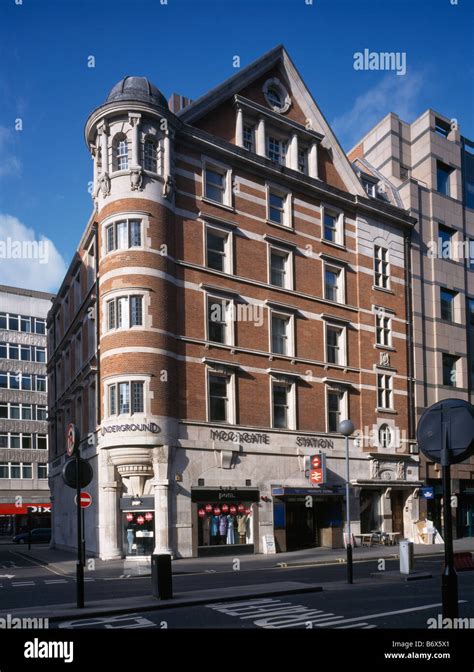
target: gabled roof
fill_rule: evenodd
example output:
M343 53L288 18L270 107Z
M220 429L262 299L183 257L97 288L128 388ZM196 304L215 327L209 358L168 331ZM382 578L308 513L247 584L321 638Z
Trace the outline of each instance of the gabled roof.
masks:
M322 144L325 148L331 150L334 165L349 193L365 196L365 192L347 157L324 116L315 101L293 62L282 45L278 45L222 83L212 89L179 112L177 116L185 123L192 124L246 87L276 65L279 64L283 69L289 82L292 94L306 117L311 123L313 129L324 136Z

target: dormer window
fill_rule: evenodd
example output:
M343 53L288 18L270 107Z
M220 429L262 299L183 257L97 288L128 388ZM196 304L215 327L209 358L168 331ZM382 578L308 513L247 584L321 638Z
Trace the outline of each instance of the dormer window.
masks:
M267 91L267 98L270 103L273 107L282 108L282 97L279 90L274 86L270 86Z
M362 179L362 182L364 189L368 196L376 198L375 197L377 196L376 187L376 183L370 180L366 179Z
M243 131L243 142L244 148L251 152L255 152L255 129L252 125L244 124Z
M282 140L273 136L268 136L267 145L267 154L269 159L283 165L285 164L286 150L286 143Z

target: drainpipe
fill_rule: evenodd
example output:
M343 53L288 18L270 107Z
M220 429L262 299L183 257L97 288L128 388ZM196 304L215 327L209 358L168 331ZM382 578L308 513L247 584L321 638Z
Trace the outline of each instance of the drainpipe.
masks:
M408 405L408 421L409 439L413 440L416 434L415 419L416 415L414 405L415 401L414 386L414 360L413 337L413 311L412 290L413 284L412 279L411 256L411 231L405 234L404 239L406 265L405 266L405 300L407 328L407 364L409 404Z
M95 263L96 306L96 345L97 367L96 390L96 425L101 425L101 395L100 390L101 386L100 363L100 308L99 285L99 251L98 228L98 224L95 222L93 226L94 230Z

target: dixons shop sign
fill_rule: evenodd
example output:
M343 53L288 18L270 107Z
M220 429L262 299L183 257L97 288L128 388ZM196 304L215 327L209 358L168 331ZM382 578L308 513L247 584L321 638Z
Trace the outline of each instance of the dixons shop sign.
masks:
M104 426L102 426L101 431L102 436L109 433L132 432L148 432L152 433L157 434L161 432L161 428L155 423L151 422L149 423L135 423L119 424Z

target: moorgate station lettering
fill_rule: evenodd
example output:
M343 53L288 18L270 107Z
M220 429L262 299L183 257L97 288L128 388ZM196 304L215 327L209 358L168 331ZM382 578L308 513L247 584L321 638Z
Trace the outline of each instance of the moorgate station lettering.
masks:
M217 430L210 430L210 439L214 441L253 444L261 444L270 445L270 435L263 433L259 433ZM307 447L325 449L334 448L334 444L333 440L322 438L300 436L296 436L296 445L299 447Z
M101 433L104 435L107 433L123 432L132 431L148 431L157 434L161 432L161 428L155 423L150 423L146 424L144 423L140 424L130 423L132 424L113 425L102 427Z

